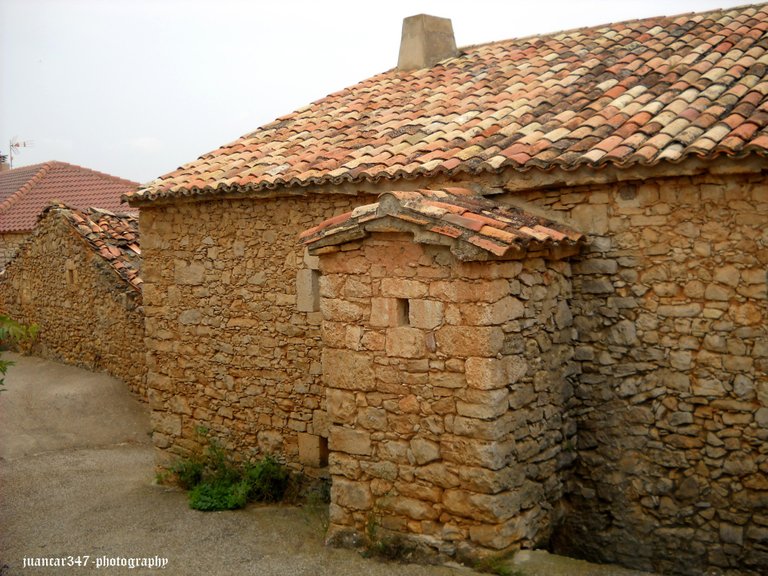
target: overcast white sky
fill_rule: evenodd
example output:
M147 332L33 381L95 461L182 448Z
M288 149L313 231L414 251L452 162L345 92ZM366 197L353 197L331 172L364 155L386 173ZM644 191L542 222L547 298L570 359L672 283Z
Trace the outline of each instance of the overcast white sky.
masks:
M382 0L375 2L328 0L309 1L187 0L0 0L0 151L7 154L10 138L33 142L33 147L21 149L14 161L14 167L52 160L66 161L145 183L274 119L344 87L395 66L397 59L402 18L421 12L452 18L457 44L461 46L637 18L743 5L747 0Z

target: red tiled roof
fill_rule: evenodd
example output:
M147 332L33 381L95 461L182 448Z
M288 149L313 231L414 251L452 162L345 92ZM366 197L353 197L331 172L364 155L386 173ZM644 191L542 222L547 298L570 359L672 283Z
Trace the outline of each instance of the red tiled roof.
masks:
M53 210L63 216L72 227L83 239L90 249L104 259L115 272L136 291L141 292L142 281L140 276L141 262L141 254L139 238L138 217L134 214L118 214L105 210L94 208L78 210L59 204L54 204L45 209L40 216L41 219Z
M18 168L0 173L0 232L22 232L32 230L41 212L52 202L61 202L80 209L95 206L109 210L121 210L121 196L138 188L138 183L63 162L52 161L45 163Z
M388 180L443 174L493 172L509 167L517 170L614 166L622 168L683 160L694 155L708 160L723 155L741 157L768 152L768 7L760 5L669 17L659 17L470 47L429 69L386 72L334 94L279 119L152 182L133 196L137 201L184 195L333 183Z
M479 260L491 258L516 258L530 249L541 250L560 249L569 252L575 249L584 236L566 226L513 207L502 206L465 188L446 188L439 190L394 191L381 194L377 203L359 207L352 211L329 219L302 233L299 240L311 250L335 245L362 238L375 231L411 231L417 242L449 245L459 260Z

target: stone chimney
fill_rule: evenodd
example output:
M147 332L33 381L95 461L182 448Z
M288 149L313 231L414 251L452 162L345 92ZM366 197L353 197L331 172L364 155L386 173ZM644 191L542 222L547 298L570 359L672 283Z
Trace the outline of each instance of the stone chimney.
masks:
M10 165L8 161L8 156L1 153L0 154L0 172L3 172L11 169Z
M458 55L451 20L424 14L404 18L403 23L400 49L397 69L402 70L411 70L431 67L441 60Z

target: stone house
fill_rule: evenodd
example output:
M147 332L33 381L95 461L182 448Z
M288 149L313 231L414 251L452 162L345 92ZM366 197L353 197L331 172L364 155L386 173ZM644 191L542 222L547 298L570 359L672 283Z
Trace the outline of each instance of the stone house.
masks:
M644 569L694 575L712 567L757 575L768 562L768 298L768 198L766 187L768 140L768 7L759 5L682 16L654 18L456 49L449 21L424 15L405 19L398 67L312 103L170 173L128 197L142 212L148 387L156 444L162 456L197 449L196 426L205 425L242 456L273 451L297 468L332 477L332 533L361 532L372 519L391 533L403 534L448 554L485 554L547 544L557 550Z
M91 206L98 206L104 209L120 211L121 207L121 196L137 188L138 183L63 162L52 161L44 163L6 170L0 170L0 270L10 260L18 247L31 232L41 212L52 202L61 202L76 209L86 209Z
M140 249L138 235L138 217L132 214L117 214L101 209L78 210L56 203L43 211L33 232L22 243L15 256L0 274L0 310L14 318L26 323L37 323L41 328L31 351L37 355L94 370L105 371L123 381L142 399L146 398L144 333L140 270Z

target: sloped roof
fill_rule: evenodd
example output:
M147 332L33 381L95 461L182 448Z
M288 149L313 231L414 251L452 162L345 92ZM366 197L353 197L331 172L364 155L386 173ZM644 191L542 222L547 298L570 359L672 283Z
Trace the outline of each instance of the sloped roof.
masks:
M445 174L492 172L508 168L520 170L598 168L611 165L619 168L679 161L694 156L709 160L720 156L743 157L753 154L764 158L768 150L768 9L765 4L670 17L658 17L470 47L431 68L406 72L395 70L380 74L293 112L154 181L133 196L136 201L196 194L239 192L288 186L402 179Z
M381 194L377 203L359 207L350 212L333 217L302 233L299 240L312 251L328 246L333 246L366 237L372 232L405 231L413 233L416 242L449 246L458 259L467 261L497 258L517 258L530 250L543 250L561 254L574 252L584 236L568 227L510 206L503 206L481 196L469 189L452 187L439 190L394 191Z
M93 208L78 210L59 204L54 204L45 209L40 216L40 220L53 212L63 217L79 235L93 252L97 254L128 284L137 291L141 291L142 280L140 275L141 263L141 254L139 238L138 217L134 214L118 214L105 210Z
M81 210L94 205L107 210L121 210L121 196L138 188L138 183L67 163L55 161L45 163L22 167L0 173L0 232L25 232L33 229L40 213L52 202L57 201Z

